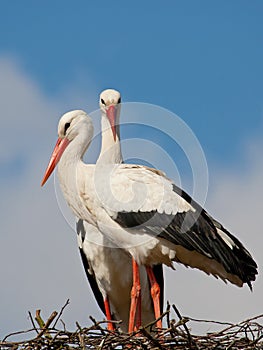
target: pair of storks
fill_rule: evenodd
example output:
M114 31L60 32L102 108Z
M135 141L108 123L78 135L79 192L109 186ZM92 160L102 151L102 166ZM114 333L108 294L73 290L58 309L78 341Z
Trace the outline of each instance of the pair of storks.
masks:
M118 91L109 89L101 92L100 99L102 138L102 145L100 154L96 164L86 164L81 160L93 137L93 126L91 118L82 110L74 110L63 115L58 124L58 140L42 181L43 186L58 163L59 181L64 197L77 219L78 242L82 259L89 282L99 305L108 320L122 320L121 329L130 332L137 329L142 324L146 324L161 316L163 304L163 275L162 264L172 267L173 261L198 269L241 287L246 282L251 289L251 282L255 280L257 272L257 265L242 243L215 220L185 192L179 188L160 171L140 165L124 164L122 159L119 124L121 97ZM108 329L113 331L114 325L108 321ZM155 325L162 327L160 319Z

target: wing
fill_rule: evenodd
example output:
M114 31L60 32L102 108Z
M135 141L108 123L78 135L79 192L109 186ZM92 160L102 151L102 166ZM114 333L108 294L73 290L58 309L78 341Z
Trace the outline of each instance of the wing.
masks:
M82 246L81 242L83 243L86 234L85 229L83 222L83 220L79 219L76 224L77 234L78 234L79 246L80 253L84 268L91 288L98 304L101 310L104 314L105 316L105 310L103 296L98 286L96 278L93 270L92 267L89 262L88 258L83 249Z
M185 212L189 210L195 211L191 204L185 200L175 191L173 191L173 183L162 173L153 169L138 165L124 164L119 165L106 165L96 172L95 188L97 196L105 208L111 216L119 212L148 212L156 209L159 213L174 214L178 212Z
M170 242L177 247L177 254L175 260L189 266L198 268L215 275L213 267L216 261L216 269L222 269L227 273L217 274L222 278L241 286L246 282L251 289L251 281L255 280L257 272L257 265L250 254L244 247L241 242L230 233L219 223L214 219L186 193L179 188L163 175L141 166L122 165L118 170L115 177L115 187L119 182L119 186L124 192L120 198L125 204L117 204L119 210L111 214L112 218L121 226L137 232L143 232ZM132 191L134 196L131 200L127 200L127 195ZM191 251L191 258L188 257ZM124 182L120 186L120 181Z

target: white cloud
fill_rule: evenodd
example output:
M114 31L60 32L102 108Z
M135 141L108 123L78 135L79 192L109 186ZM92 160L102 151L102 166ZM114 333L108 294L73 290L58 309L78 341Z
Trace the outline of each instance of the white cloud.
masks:
M40 135L46 134L49 129L49 124L47 120L58 114L58 108L42 94L37 84L28 78L19 68L18 64L6 57L0 60L0 72L1 78L0 91L1 113L1 151L0 156L1 161L8 160L17 153L38 152L40 147L45 143L45 139Z

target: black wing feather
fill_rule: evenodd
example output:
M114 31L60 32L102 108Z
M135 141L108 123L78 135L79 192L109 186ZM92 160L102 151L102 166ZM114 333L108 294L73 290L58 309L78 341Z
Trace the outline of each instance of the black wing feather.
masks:
M147 212L119 212L115 220L123 227L137 230L140 229L152 235L161 237L177 245L181 245L188 250L197 252L220 263L228 273L238 276L243 282L248 284L251 290L251 281L255 280L257 272L257 264L239 240L226 230L220 223L215 220L197 203L185 192L173 184L173 191L180 195L184 199L195 209L195 212L191 211L179 213L175 215L169 215L165 213L160 213L155 210ZM217 231L219 229L235 243L231 249Z
M104 314L105 316L105 309L103 297L98 286L95 276L92 269L90 265L89 264L87 257L84 252L82 248L79 248L81 257L86 274L91 288L98 304L101 310ZM78 236L79 235L81 235L82 239L85 237L85 229L83 224L83 220L79 219L77 222L76 227Z

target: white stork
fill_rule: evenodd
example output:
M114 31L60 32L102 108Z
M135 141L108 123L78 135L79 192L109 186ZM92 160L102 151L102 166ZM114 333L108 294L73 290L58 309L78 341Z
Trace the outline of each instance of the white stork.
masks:
M92 223L92 217L90 222L83 220L82 214L75 212L73 207L73 210L79 219L77 221L78 242L81 256L87 276L99 306L106 316L107 320L123 320L120 328L125 331L132 331L134 327L128 326L130 303L130 293L132 286L132 263L131 258L125 250L120 249L99 232L98 228ZM115 146L114 139L119 138L119 132L113 134L111 130L119 122L120 108L120 93L114 90L106 90L100 94L100 105L102 113L102 147L99 159L103 159L104 162L115 163L120 163L122 158L119 141ZM155 316L150 294L150 288L145 269L142 265L140 269L142 296L141 311L137 315L136 327L153 321ZM60 161L58 169L58 173L62 190L68 203L72 208L72 203L77 203L79 190L73 183L74 179L72 180L67 177L66 183L63 179L67 174L67 170ZM159 299L160 308L162 309L163 297L163 280L162 265L155 265L153 272L155 277L161 287ZM59 129L59 135L65 133L71 122L73 115L84 114L82 111L74 111L67 114L62 118L64 121ZM92 136L92 126L90 126L90 137L87 132L87 142ZM113 330L113 325L109 321L108 329ZM120 261L121 263L121 274L120 271ZM72 194L76 191L75 195Z
M130 257L125 250L120 249L100 233L96 227L92 226L82 219L79 219L77 223L78 240L81 256L88 279L97 301L108 320L114 319L118 320L122 320L121 329L125 331L133 331L133 322L128 326L130 303L130 293L132 285L132 262ZM104 164L115 164L122 163L122 156L120 144L119 122L121 105L121 96L118 91L111 89L107 89L100 94L99 103L102 115L101 119L102 141L101 151L98 160ZM141 288L140 311L137 315L136 328L142 324L146 324L153 321L155 317L154 306L151 300L149 283L147 279L145 268L141 266L140 270ZM163 306L163 276L162 265L155 265L153 271L153 275L160 286L159 301L161 313ZM119 273L120 261L122 262L122 274ZM136 311L134 308L132 312L135 318ZM109 329L112 329L112 324L108 323ZM157 325L161 327L160 321Z
M198 269L241 287L245 282L252 289L251 282L255 280L257 272L257 265L249 253L240 242L183 191L178 187L160 171L137 165L125 164L105 164L100 161L96 167L82 163L82 157L92 137L92 126L90 118L82 111L68 113L59 122L59 139L52 156L42 183L46 181L59 161L59 169L66 169L66 175L59 174L63 192L69 204L76 215L95 226L115 245L129 252L136 263L134 267L135 273L139 265L145 265L148 273L155 264L165 264L172 267L173 261ZM140 282L137 277L135 289L140 290ZM139 298L137 293L134 303Z

